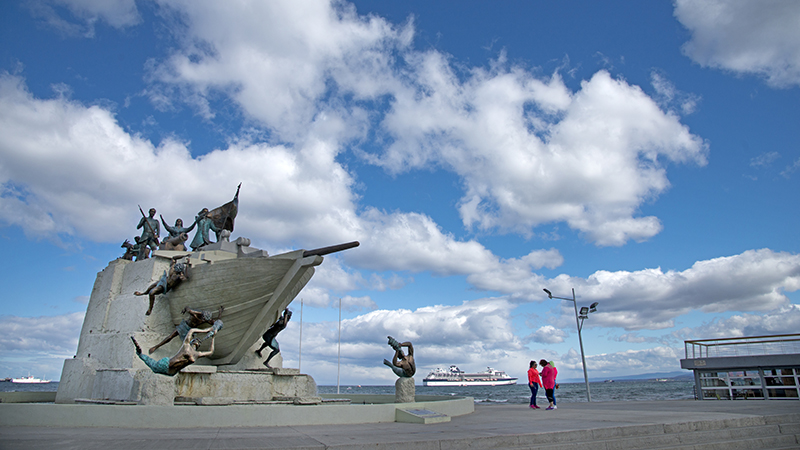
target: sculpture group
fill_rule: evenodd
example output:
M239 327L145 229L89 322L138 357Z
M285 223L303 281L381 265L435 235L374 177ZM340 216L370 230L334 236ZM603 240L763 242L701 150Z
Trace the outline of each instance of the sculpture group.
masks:
M148 296L148 306L145 316L152 313L157 295L166 295L182 283L189 281L189 256L185 252L189 233L196 229L195 234L189 245L192 251L198 251L211 244L210 232L214 232L218 242L228 240L238 211L238 199L240 184L232 201L210 211L206 208L202 208L190 226L186 227L180 217L171 227L160 214L160 222L155 218L157 210L150 207L147 216L139 206L141 216L136 230L141 230L141 235L134 238L135 244L125 241L121 246L126 249L122 259L139 261L147 259L157 250L179 251L183 253L172 256L169 269L164 271L161 277L143 290L133 292L137 296ZM214 353L215 336L223 328L222 315L225 307L220 306L216 313L186 307L180 312L187 315L170 335L144 353L135 338L131 337L138 357L155 373L173 376L183 368L195 362L198 358L210 356ZM271 352L263 363L264 367L271 368L268 362L280 352L276 337L286 326L291 316L291 311L285 309L282 315L263 335L264 343L255 353L261 358L261 351L269 346ZM183 343L175 355L157 360L147 356L179 335ZM211 347L204 351L200 350L202 343L211 338ZM169 235L159 242L162 223Z
M143 260L149 258L151 253L157 250L166 250L187 251L185 243L188 239L188 235L193 229L198 228L190 244L192 251L198 250L212 242L209 235L211 230L215 232L218 241L230 235L238 209L238 197L240 184L233 201L211 211L207 207L200 210L189 227L184 227L182 218L177 218L174 225L170 226L164 219L162 215L159 215L160 220L169 235L159 242L160 232L160 222L155 218L156 208L150 208L147 216L139 206L142 216L136 228L142 230L142 235L134 238L135 244L126 239L120 247L127 249L121 258L129 260Z

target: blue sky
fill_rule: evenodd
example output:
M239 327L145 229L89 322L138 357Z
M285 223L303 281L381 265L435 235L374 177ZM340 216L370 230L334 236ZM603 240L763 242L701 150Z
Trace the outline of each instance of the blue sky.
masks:
M5 279L1 314L7 330L0 339L0 376L38 375L58 379L64 359L74 354L86 305L97 273L121 253L120 243L137 235L138 206L156 208L169 221L227 202L242 182L235 234L272 253L360 240L361 247L327 258L291 308L298 312L303 298L302 369L320 384L336 383L339 298L342 302L342 384L389 384L395 376L380 362L391 355L385 336L412 341L417 349L418 381L435 367L456 364L471 371L491 366L523 378L530 359L555 359L562 378L582 377L572 304L547 298L542 288L567 298L575 288L579 306L600 303L582 328L589 375L598 378L678 370L685 339L793 333L800 329L800 244L798 238L800 59L800 4L792 1L694 2L482 2L284 1L262 2L43 0L0 5L0 267ZM279 337L286 366L298 366L300 314Z

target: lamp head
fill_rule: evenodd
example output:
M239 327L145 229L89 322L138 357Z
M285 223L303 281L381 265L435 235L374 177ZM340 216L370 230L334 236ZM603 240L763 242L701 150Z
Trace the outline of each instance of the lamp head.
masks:
M589 308L587 307L581 307L579 314L582 316L586 316L589 312Z
M589 308L589 312L596 312L596 308L598 304L598 302L595 302L591 304Z
M549 298L552 299L553 297L552 298L552 293L547 289L543 289L543 291L547 293Z

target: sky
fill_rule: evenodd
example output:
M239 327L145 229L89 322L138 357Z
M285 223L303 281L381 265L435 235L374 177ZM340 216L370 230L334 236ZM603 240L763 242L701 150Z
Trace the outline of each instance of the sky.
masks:
M583 378L573 302L548 298L543 289L586 306L598 302L581 331L590 379L680 370L685 340L795 333L800 329L800 246L798 235L800 170L800 3L791 0L638 2L634 1L359 1L35 0L0 3L0 263L4 288L0 298L0 377L32 375L58 380L64 360L75 354L82 321L96 275L123 252L119 244L137 235L138 207L155 207L169 223L228 202L242 182L234 237L243 236L271 254L359 240L360 247L328 257L290 307L296 313L279 338L285 367L298 367L321 384L392 384L397 377L381 363L392 355L386 336L414 343L418 383L433 369L454 364L467 371L497 368L523 380L530 360L554 360L562 380Z

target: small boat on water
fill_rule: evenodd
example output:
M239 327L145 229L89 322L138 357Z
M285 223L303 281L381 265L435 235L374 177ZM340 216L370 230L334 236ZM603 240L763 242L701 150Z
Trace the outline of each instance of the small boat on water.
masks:
M14 383L27 384L44 384L49 383L52 381L36 378L32 376L26 376L28 377L13 378L10 380Z
M505 372L488 367L486 371L474 373L467 373L461 370L455 365L451 365L448 370L437 368L426 376L423 380L423 386L492 386L511 385L516 384L517 378L508 376Z

